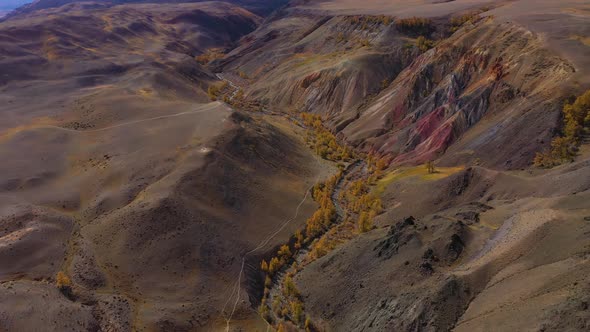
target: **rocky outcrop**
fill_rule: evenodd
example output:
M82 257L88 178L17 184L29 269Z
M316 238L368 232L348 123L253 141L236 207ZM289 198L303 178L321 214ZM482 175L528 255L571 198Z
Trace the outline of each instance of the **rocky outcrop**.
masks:
M529 121L532 114L527 109L541 105L536 116L555 118L560 110L551 103L560 96L554 90L558 83L548 74L565 79L574 72L573 68L559 58L547 54L537 36L511 25L499 25L491 21L482 23L470 30L464 29L421 56L401 73L388 89L382 92L376 100L362 109L359 118L342 130L343 136L353 144L394 156L394 164L417 164L436 159L474 126L480 133L479 139L470 141L469 151L456 151L508 168L520 167L532 161L532 150L539 147L532 143L545 140L555 122L549 121L541 127L514 128L523 121ZM517 142L508 152L516 155L511 164L499 165L499 160L513 159L505 153L494 161L487 152L509 135ZM541 67L548 75L534 75ZM489 118L492 123L479 123L485 117ZM530 61L531 57L535 59L544 59L542 63ZM446 157L451 161L457 155ZM487 113L494 110L493 116Z

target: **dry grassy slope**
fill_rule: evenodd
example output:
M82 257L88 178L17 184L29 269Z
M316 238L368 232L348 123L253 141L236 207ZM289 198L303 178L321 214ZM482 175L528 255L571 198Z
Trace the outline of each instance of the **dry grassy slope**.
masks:
M168 321L179 329L220 323L221 310L239 273L241 255L259 245L283 220L289 218L309 184L303 179L311 179L318 170L311 154L294 139L274 128L246 120L240 126L236 126L218 138L202 164L197 168L175 170L143 191L139 197L123 208L110 214L103 214L82 231L92 242L98 256L97 260L111 274L112 287L120 292L142 299L137 314L142 326L147 328ZM262 255L284 241L304 221L302 216L291 224L265 247L253 256ZM248 319L252 314L246 292L242 291L242 299L239 303L237 317ZM309 213L313 206L309 201L302 210ZM142 253L130 256L129 251Z
M221 311L239 273L241 255L255 247L292 214L320 168L312 155L292 132L232 113L225 107L215 103L198 110L202 113L141 123L95 132L65 132L51 128L26 130L1 144L1 153L8 158L2 166L2 249L0 253L2 286L0 311L3 317L2 329L24 331L43 325L52 330L70 329L83 331L92 326L115 330L192 330L212 329L224 325ZM298 218L250 258L263 255L285 241L314 209L313 203L306 201ZM53 279L59 270L66 271L72 279L77 300L71 303L54 288ZM250 321L256 317L249 303L246 278L240 287L242 295L235 318ZM56 302L55 311L41 311L42 297ZM27 313L32 305L36 314ZM65 309L69 316L58 316ZM39 163L49 155L48 163Z
M15 17L0 24L2 35L4 63L3 69L4 75L3 82L31 78L44 78L42 74L51 74L51 69L64 70L56 66L65 61L76 59L79 63L63 72L59 71L62 75L71 73L92 75L101 69L92 66L93 62L115 65L111 62L122 62L126 65L136 64L141 56L153 61L165 62L166 58L174 56L174 60L183 55L195 55L210 47L228 47L240 37L252 31L260 22L259 17L241 8L222 3L203 3L201 4L181 4L164 7L151 4L118 6L111 8L88 9L83 6L64 7L41 13L36 12ZM16 67L13 75L8 65L17 66L22 63L34 68Z
M590 327L587 289L590 264L589 215L590 184L588 174L590 164L587 157L578 162L544 174L508 173L476 168L450 172L438 179L429 178L424 171L408 171L385 190L383 197L387 212L378 218L378 228L344 245L303 269L296 280L305 300L306 310L314 320L329 330L374 331L437 331L453 329L460 331L566 330L581 331ZM417 220L403 220L412 214Z
M0 94L3 105L3 128L32 125L36 122L67 124L71 127L98 127L117 122L173 113L182 103L207 102L206 88L215 78L192 58L210 47L229 47L241 36L254 29L260 21L259 17L243 9L225 4L171 4L166 8L154 5L121 6L99 10L68 9L60 8L51 13L27 15L0 23L0 40L2 57L0 67L2 72ZM28 97L33 95L37 97L33 103Z
M204 90L216 78L192 58L208 47L230 47L236 39L255 28L261 18L241 8L219 3L168 5L128 5L109 8L92 8L76 5L15 17L0 24L1 56L0 110L3 120L0 129L0 262L0 330L29 331L41 328L54 331L213 330L225 325L221 311L239 273L241 255L257 246L281 222L289 218L318 173L325 172L289 126L276 126L242 117L220 102L209 103ZM243 283L235 317L247 325L258 324L248 296L250 273ZM315 207L309 199L302 207L300 217L255 255L264 255L290 236ZM55 275L61 269L71 277L76 298L73 302L56 290Z

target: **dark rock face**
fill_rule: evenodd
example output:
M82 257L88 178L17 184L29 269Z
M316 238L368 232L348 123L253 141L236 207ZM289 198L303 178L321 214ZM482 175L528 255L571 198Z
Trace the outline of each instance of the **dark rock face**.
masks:
M447 260L451 263L457 260L460 256L465 246L460 236L456 234L453 234L449 243L447 246Z
M476 223L479 222L479 215L481 215L477 212L471 211L467 211L465 212L457 212L455 216L461 219L472 223Z
M384 259L388 259L398 253L399 249L413 240L418 238L418 234L416 231L416 221L414 217L411 216L399 222L395 225L390 227L390 229L387 235L387 239L381 241L373 250L377 251L377 257L380 257Z

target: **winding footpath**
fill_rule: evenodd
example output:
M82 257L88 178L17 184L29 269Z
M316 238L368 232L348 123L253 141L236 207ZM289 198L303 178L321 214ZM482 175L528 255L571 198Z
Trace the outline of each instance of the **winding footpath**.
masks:
M278 228L262 241L260 242L258 246L244 254L241 259L241 264L237 279L233 286L232 290L222 309L222 313L225 315L228 310L228 304L231 310L225 318L226 322L226 332L230 331L231 322L237 308L241 295L241 284L247 257L261 250L284 229L288 225L298 217L301 207L310 195L314 186L320 182L320 172L313 183L306 191L304 196L297 206L293 216L281 223L281 224ZM222 74L217 74L216 76L230 85L234 91L230 97L230 102L234 99L240 88L229 80L224 78ZM269 115L280 115L271 112L265 109L263 112ZM316 162L321 169L321 161L314 155ZM268 324L267 329L270 328L270 324ZM231 304L233 299L233 305Z
M164 115L160 116L137 120L129 121L114 125L96 129L84 130L80 130L57 126L51 125L45 125L35 126L28 129L42 129L46 128L69 132L78 133L92 133L99 132L122 127L139 124L145 122L163 119L177 117L185 115L195 114L202 113L210 111L214 109L213 107L208 107L200 109L191 111L187 111L168 115Z
M231 321L240 300L241 288L241 283L245 265L246 259L248 256L262 249L284 229L288 225L297 218L301 207L310 195L314 187L320 180L320 174L318 174L312 186L307 189L303 198L296 207L294 215L282 223L278 229L277 229L262 241L261 241L257 247L245 253L242 257L240 272L239 272L237 280L234 285L232 292L226 301L222 310L223 313L225 313L228 305L235 296L235 300L229 314L226 318L226 332L229 332ZM321 168L321 162L316 158L317 163Z

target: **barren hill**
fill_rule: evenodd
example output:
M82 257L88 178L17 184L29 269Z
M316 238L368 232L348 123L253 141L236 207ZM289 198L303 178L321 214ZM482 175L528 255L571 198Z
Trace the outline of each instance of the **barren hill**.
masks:
M26 331L43 327L52 331L194 329L225 325L220 312L226 295L220 290L231 288L240 263L238 257L266 239L266 230L290 218L320 168L314 156L295 139L291 127L278 127L237 114L220 102L209 102L207 86L217 78L194 59L208 48L229 48L243 35L255 29L262 19L243 8L221 3L171 5L164 8L153 4L106 7L78 4L46 12L14 17L0 25L2 44L2 126L0 149L3 160L0 182L2 219L1 330ZM72 298L65 297L52 284L60 270L66 273L74 286ZM295 229L290 226L264 246L266 251L286 240ZM310 202L304 203L300 219L314 207Z

